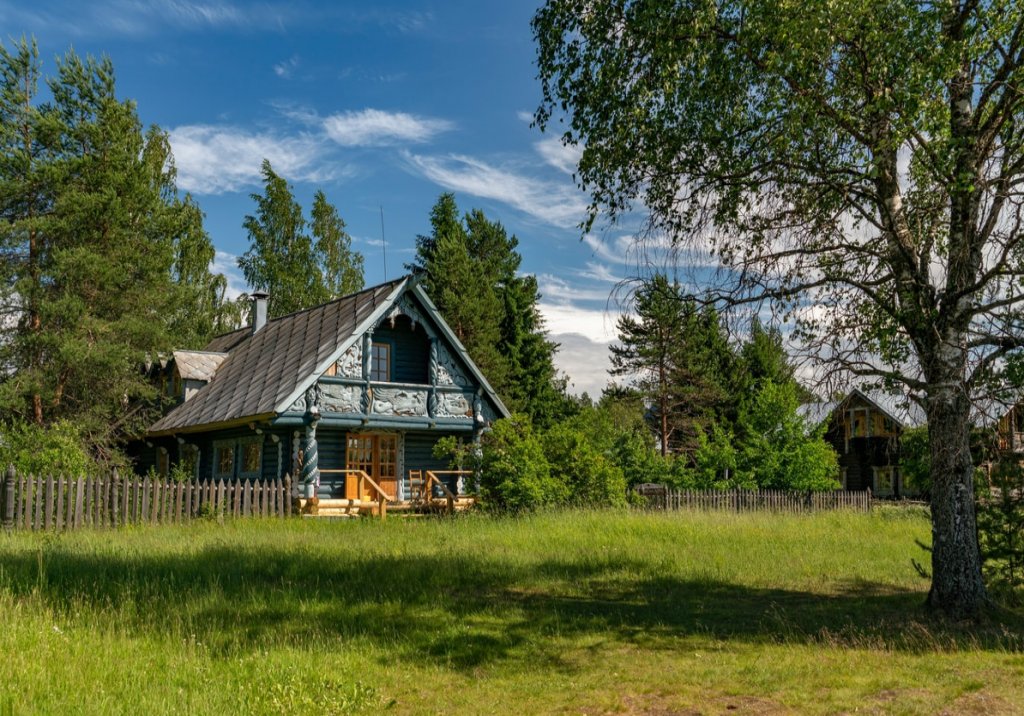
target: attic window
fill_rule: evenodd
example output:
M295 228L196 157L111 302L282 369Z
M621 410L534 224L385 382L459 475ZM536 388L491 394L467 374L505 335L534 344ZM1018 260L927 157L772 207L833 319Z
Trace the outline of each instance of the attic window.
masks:
M378 382L386 382L390 381L390 344L386 343L373 343L371 349L370 374L370 380Z

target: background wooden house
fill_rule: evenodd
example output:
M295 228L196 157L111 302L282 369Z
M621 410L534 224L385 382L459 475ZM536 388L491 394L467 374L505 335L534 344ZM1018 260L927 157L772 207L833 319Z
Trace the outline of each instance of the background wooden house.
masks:
M427 470L446 470L446 462L431 455L437 440L450 434L472 441L494 420L509 413L413 276L408 276L296 313L266 321L268 296L254 294L253 325L215 338L201 351L178 351L160 369L165 386L181 402L152 426L134 449L138 472L153 470L163 473L179 463L201 479L273 479L289 473L296 482L322 498L368 499L368 485L355 476L359 470L399 501L410 498L412 480Z
M840 480L844 490L871 490L873 494L882 497L906 497L917 493L905 483L900 471L900 440L904 429L922 424L923 420L918 411L899 408L889 396L882 394L869 394L855 388L847 397L837 401L811 403L801 406L801 412L811 425L826 424L825 438L837 453L841 471Z

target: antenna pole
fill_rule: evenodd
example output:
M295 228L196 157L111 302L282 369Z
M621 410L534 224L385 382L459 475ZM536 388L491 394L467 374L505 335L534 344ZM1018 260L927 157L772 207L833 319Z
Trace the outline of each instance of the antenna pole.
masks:
M387 260L386 243L384 227L384 214L382 204L380 207L381 231L381 235L383 258L384 280L386 283L387 279Z

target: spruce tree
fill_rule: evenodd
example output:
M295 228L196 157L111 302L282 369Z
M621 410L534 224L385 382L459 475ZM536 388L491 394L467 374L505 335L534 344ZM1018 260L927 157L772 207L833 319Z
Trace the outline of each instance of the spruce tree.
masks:
M431 212L431 235L417 237L417 255L410 268L421 272L424 287L445 319L507 405L515 411L523 412L536 424L543 427L564 414L570 405L564 393L564 381L558 378L552 361L558 346L547 339L538 306L540 298L535 277L518 275L521 258L517 250L518 240L498 222L488 219L481 210L473 210L461 218L453 194L441 194Z

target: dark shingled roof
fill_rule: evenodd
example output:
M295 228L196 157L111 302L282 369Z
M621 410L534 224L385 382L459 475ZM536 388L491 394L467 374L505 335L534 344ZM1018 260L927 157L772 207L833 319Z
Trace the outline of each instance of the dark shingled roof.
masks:
M254 335L249 326L215 338L205 347L206 351L230 354L217 369L215 377L189 400L183 403L150 427L149 434L165 433L273 414L277 406L291 395L314 371L318 365L327 360L388 297L407 279L403 277L336 300L326 304L271 320Z

